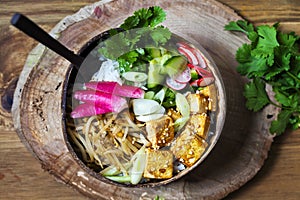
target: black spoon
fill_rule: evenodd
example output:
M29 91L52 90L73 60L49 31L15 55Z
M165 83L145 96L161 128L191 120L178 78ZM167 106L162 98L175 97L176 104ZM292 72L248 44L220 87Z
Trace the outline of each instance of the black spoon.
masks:
M25 16L19 13L15 13L12 18L11 20L11 24L26 34L44 45L58 54L66 59L70 62L78 69L83 62L84 58L80 56L75 54L55 39L42 29L36 24Z

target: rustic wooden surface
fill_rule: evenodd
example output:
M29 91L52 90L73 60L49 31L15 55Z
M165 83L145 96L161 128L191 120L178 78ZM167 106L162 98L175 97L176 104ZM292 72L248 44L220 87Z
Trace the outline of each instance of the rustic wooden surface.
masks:
M84 198L79 196L77 192L59 183L55 182L49 174L41 169L40 164L36 161L19 140L12 127L10 113L2 109L0 112L1 117L0 128L0 153L1 157L0 168L0 199L75 199ZM36 44L33 40L29 39L7 24L13 12L18 11L30 16L33 20L42 25L46 30L50 30L56 23L64 17L73 13L85 5L96 1L72 1L68 3L65 1L45 1L41 2L35 1L20 2L16 1L1 1L0 12L0 27L1 33L0 38L1 52L0 56L1 62L1 93L3 93L3 89L14 82L14 78L19 74L28 53ZM248 183L239 190L229 195L227 199L252 199L256 198L265 199L297 199L300 195L300 171L299 167L300 161L300 131L288 131L286 134L275 139L270 151L269 157L261 171ZM269 1L238 1L222 0L222 2L233 8L241 15L247 19L257 24L264 23L273 23L280 20L284 30L293 30L300 34L300 3L295 1L281 1L277 0ZM14 45L9 45L12 37L14 40ZM14 53L14 49L18 49L18 54Z

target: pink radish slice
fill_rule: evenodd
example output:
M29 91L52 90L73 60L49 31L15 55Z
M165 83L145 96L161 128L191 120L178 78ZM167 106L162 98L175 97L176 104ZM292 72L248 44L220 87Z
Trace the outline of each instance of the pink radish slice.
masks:
M192 82L191 85L191 86L204 87L209 85L213 83L215 79L213 78L215 77L210 76L212 77L203 77L199 79Z
M144 92L145 94L144 90L138 87L126 85L121 85L123 86L117 85L115 90L114 93L115 95L124 96L122 97L137 98L143 98L144 96Z
M113 94L119 96L127 97L132 98L143 98L144 94L144 90L138 87L126 85L120 85L116 82L108 82L104 81L102 82L89 82L85 83L85 86L86 88Z
M202 77L206 77L213 76L212 73L202 68L198 67L196 70L200 76L201 75Z
M79 90L74 93L74 98L78 99L80 101L94 105L103 109L105 109L109 112L113 111L114 112L118 112L127 107L127 103L125 99L119 96L118 96L111 94L98 91L88 90Z
M207 70L195 65L193 65L189 63L187 66L191 69L195 69L200 76L205 77L209 76L213 76L212 73Z
M182 47L178 47L178 52L183 55L187 58L189 63L191 63L195 65L198 65L198 60L197 58L190 49Z
M199 50L199 49L194 48L193 51L194 55L196 56L198 61L198 65L203 68L206 68L207 66L206 62L202 54Z
M184 42L180 42L176 43L177 47L191 48L191 46Z
M91 116L95 115L104 114L112 111L107 109L107 108L95 106L95 105L87 103L84 103L79 105L71 112L71 117L74 118L88 117Z
M101 82L88 82L84 84L86 88L90 89L95 90L101 91L107 93L111 93L113 92L115 88L118 84L117 82L112 82L105 81Z
M194 65L201 66L199 67L206 68L207 66L207 65L203 55L202 54L199 49L196 48L192 45L190 45L186 43L182 42L178 42L177 44L179 53L183 54L184 55L188 58L188 61Z
M213 78L215 77L210 76L212 77L203 77L203 79L200 85L200 86L204 87L202 86L207 86L213 83L215 79Z
M178 74L180 75L176 77L175 81L179 83L186 83L190 81L191 79L191 74L190 69L189 67L185 67L187 68L180 74Z
M183 89L186 85L185 83L180 83L169 77L166 78L166 83L170 88L175 90L179 90Z

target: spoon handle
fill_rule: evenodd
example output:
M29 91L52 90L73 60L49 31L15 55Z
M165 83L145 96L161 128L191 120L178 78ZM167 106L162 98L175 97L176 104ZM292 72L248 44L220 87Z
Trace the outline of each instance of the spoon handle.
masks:
M11 20L11 24L26 34L44 45L55 52L69 61L73 64L78 67L82 64L84 58L75 54L63 45L58 41L52 37L46 32L42 29L36 24L25 16L19 13L15 13L12 18Z

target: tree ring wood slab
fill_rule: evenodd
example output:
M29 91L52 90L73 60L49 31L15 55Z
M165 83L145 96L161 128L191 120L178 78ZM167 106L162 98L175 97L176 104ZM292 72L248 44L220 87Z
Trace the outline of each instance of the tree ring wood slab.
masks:
M104 0L83 8L75 14L64 18L50 33L70 49L76 52L92 38L108 29L117 27L134 11L142 7L148 7L154 5L159 5L167 11L167 19L164 24L174 33L183 37L187 36L198 41L208 51L220 70L225 86L228 105L225 125L219 140L214 149L202 164L184 177L172 183L163 186L151 188L130 188L114 186L103 182L87 173L74 159L67 147L63 135L63 104L62 99L65 80L70 69L70 63L56 54L40 45L33 49L28 58L21 74L15 91L12 112L15 127L21 140L40 162L43 168L55 176L58 180L75 188L83 194L91 198L104 199L124 199L153 198L157 195L162 196L167 199L220 199L237 189L251 179L259 170L267 157L268 151L274 138L269 134L268 129L277 112L274 107L268 107L261 112L255 113L247 111L242 93L244 84L247 80L238 75L235 70L236 63L235 58L235 53L238 47L248 40L240 35L224 31L224 25L233 20L242 19L233 10L214 0L194 0L186 1L182 0L148 1L121 0L115 1ZM94 9L98 6L102 12L94 13Z

